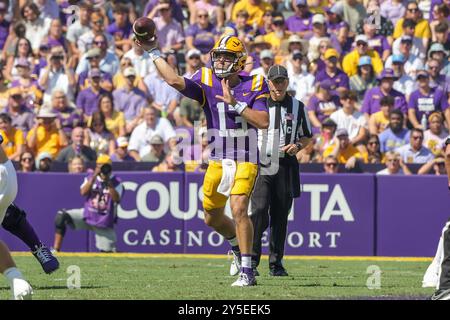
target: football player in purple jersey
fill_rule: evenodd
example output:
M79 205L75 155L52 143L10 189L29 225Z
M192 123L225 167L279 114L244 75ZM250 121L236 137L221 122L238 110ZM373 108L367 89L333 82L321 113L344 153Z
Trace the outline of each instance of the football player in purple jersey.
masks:
M161 54L157 47L156 37L150 42L143 43L136 39L136 43L149 52L150 57L161 75L169 84L184 95L197 101L202 105L207 121L209 144L212 149L203 184L205 223L226 238L232 247L235 263L229 273L234 275L239 272L239 278L231 285L240 287L257 285L251 265L253 234L253 227L247 212L249 200L258 172L257 129L267 129L269 124L269 116L266 104L268 95L268 88L262 76L239 76L245 65L247 53L243 43L235 36L223 36L215 45L211 51L212 67L199 69L190 79L180 76L161 58ZM233 218L232 220L224 214L224 207L229 196Z

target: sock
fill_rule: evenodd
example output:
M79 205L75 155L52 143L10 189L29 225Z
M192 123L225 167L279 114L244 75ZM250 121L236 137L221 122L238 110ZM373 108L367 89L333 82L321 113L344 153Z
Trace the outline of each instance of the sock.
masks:
M32 226L30 224L27 219L22 219L21 223L20 224L15 226L9 230L7 230L20 239L29 247L31 251L35 251L37 246L38 248L41 244L41 242L38 237Z
M4 275L8 280L11 284L14 279L24 279L22 274L19 269L18 269L15 267L11 267L4 271Z
M242 254L242 268L247 268L252 269L251 260L251 255L247 254Z

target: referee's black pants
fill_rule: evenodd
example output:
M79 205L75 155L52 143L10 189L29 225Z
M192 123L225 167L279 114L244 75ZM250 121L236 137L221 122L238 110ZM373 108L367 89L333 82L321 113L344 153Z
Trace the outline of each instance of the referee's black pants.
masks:
M286 237L288 217L293 199L290 189L289 177L290 171L288 166L280 164L278 172L273 175L258 175L251 198L251 208L250 217L253 223L254 231L252 259L252 263L255 268L259 265L261 254L261 242L264 231L270 226L269 251L269 265L270 269L282 266L282 259L284 255L284 249Z
M450 218L447 222L442 234L443 238L443 259L441 264L440 269L439 289L444 290L450 289Z

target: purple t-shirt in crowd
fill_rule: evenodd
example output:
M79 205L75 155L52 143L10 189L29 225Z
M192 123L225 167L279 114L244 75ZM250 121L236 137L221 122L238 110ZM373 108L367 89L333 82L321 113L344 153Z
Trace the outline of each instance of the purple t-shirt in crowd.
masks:
M47 40L47 43L50 48L62 46L67 53L67 49L65 45L65 38L63 37L61 37L58 39L53 38L49 36Z
M185 19L183 14L181 5L175 0L170 0L170 7L172 10L172 17L180 23L182 24L184 19ZM152 11L155 6L159 4L159 0L149 0L146 5L144 9L144 13L143 16L148 16L148 14ZM155 16L159 16L158 12Z
M202 68L193 75L191 79L185 78L185 82L186 88L180 92L184 95L199 102L203 107L207 123L208 130L213 129L217 130L218 136L210 137L210 143L214 143L214 147L211 153L211 159L216 160L227 159L247 161L255 163L258 163L258 148L255 147L249 137L255 138L257 134L257 130L252 124L247 122L235 111L233 107L216 98L217 95L223 95L221 80L209 68ZM241 82L239 85L233 88L235 99L241 102L245 102L248 106L254 110L267 112L267 99L269 92L268 87L262 76L256 75L254 76L240 76Z
M314 61L316 63L317 67L316 75L317 74L320 72L324 71L326 67L325 62L320 58L319 58Z
M309 12L305 18L300 17L296 15L290 16L285 22L285 24L288 30L292 32L302 32L312 30L312 14L310 13Z
M84 212L83 215L85 222L89 225L101 228L113 228L116 218L116 206L109 191L109 187L106 187L102 181L97 177L94 181L91 190L85 198ZM112 175L110 179L114 188L117 188L121 183L119 179ZM93 173L91 171L86 179L91 179Z
M376 112L380 111L380 100L385 96L379 86L373 88L366 92L362 105L361 112L366 113L370 115ZM392 89L389 94L391 96L394 98L394 109L400 109L403 113L407 113L407 106L405 98L403 94L399 92L394 89Z
M110 156L111 160L111 161L116 162L134 161L135 161L135 159L129 155L127 153L123 159L119 157L116 153L114 153Z
M5 20L0 23L0 49L3 49L4 45L9 34L10 23Z
M415 111L417 120L420 122L423 115L427 117L432 113L436 111L442 111L442 112L448 108L448 103L446 94L440 89L431 89L428 95L424 95L418 90L413 91L410 96L408 105L408 109L414 109Z
M129 37L132 33L132 27L131 23L127 21L127 22L124 27L118 27L116 23L115 22L111 24L107 27L106 31L117 40L128 39Z
M98 99L101 94L106 93L107 93L107 91L101 88L100 89L98 94L93 92L91 88L90 87L86 89L85 89L80 92L79 93L76 102L77 108L79 108L85 115L90 116L96 111L98 110Z
M332 78L326 71L326 69L317 72L316 77L316 83L319 83L325 80L329 80L335 85L331 88L333 91L340 87L344 87L348 89L349 89L349 77L342 70L338 69L337 68L336 73Z
M369 42L369 47L370 47L376 51L377 51L381 58L383 56L383 52L386 50L388 50L391 48L386 38L387 37L385 37L381 35L377 35L370 39Z
M69 138L74 127L83 126L83 117L80 110L67 106L67 107L61 110L53 109L61 123L63 130L67 135Z
M322 101L318 99L316 95L311 96L308 103L307 108L308 111L314 111L316 116L321 123L323 122L325 118L329 117L332 113L340 108L340 100L338 95L332 94L329 101ZM318 133L318 129L314 127L313 129L313 133Z
M34 68L32 74L36 75L37 79L42 69L44 69L47 65L47 61L45 57L41 57L40 59L39 57L38 63L34 65Z
M444 75L443 74L439 74L437 78L438 79L434 79L430 78L429 85L432 88L438 88L444 91L445 92L449 92L450 90L450 85L449 87L450 81L450 77L448 78Z
M77 85L79 86L77 87L82 89L82 90L88 87L89 86L89 82L88 79L89 79L88 75L89 71L87 70L85 71L84 71L79 74L78 81ZM112 77L109 73L101 71L101 77L102 81L108 81L112 83Z
M12 119L12 126L19 129L23 131L25 135L31 130L34 125L35 120L35 116L33 112L28 108L22 105L19 109L19 111L17 114L13 114L11 111L10 107L7 106L4 111L5 113L9 114Z
M208 53L213 47L215 43L214 36L219 34L215 26L211 23L203 30L198 24L194 24L189 26L186 31L186 37L193 37L193 43L194 47L201 51L202 55Z
M133 88L130 92L125 88L120 88L122 89L117 89L113 91L114 102L117 110L123 112L125 117L126 121L130 121L136 118L140 113L143 107L147 104L147 100L145 95L142 91L137 88Z
M335 23L327 22L327 30L330 32L332 32L337 36L340 30L340 29L345 28L349 28L349 26L347 22L343 21Z

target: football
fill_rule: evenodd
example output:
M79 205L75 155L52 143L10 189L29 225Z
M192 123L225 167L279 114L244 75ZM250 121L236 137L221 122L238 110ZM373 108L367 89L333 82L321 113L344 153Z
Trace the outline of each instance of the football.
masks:
M153 20L146 17L141 17L136 20L135 21L133 25L133 31L137 39L142 42L146 42L153 41L155 40L155 36L156 26Z

